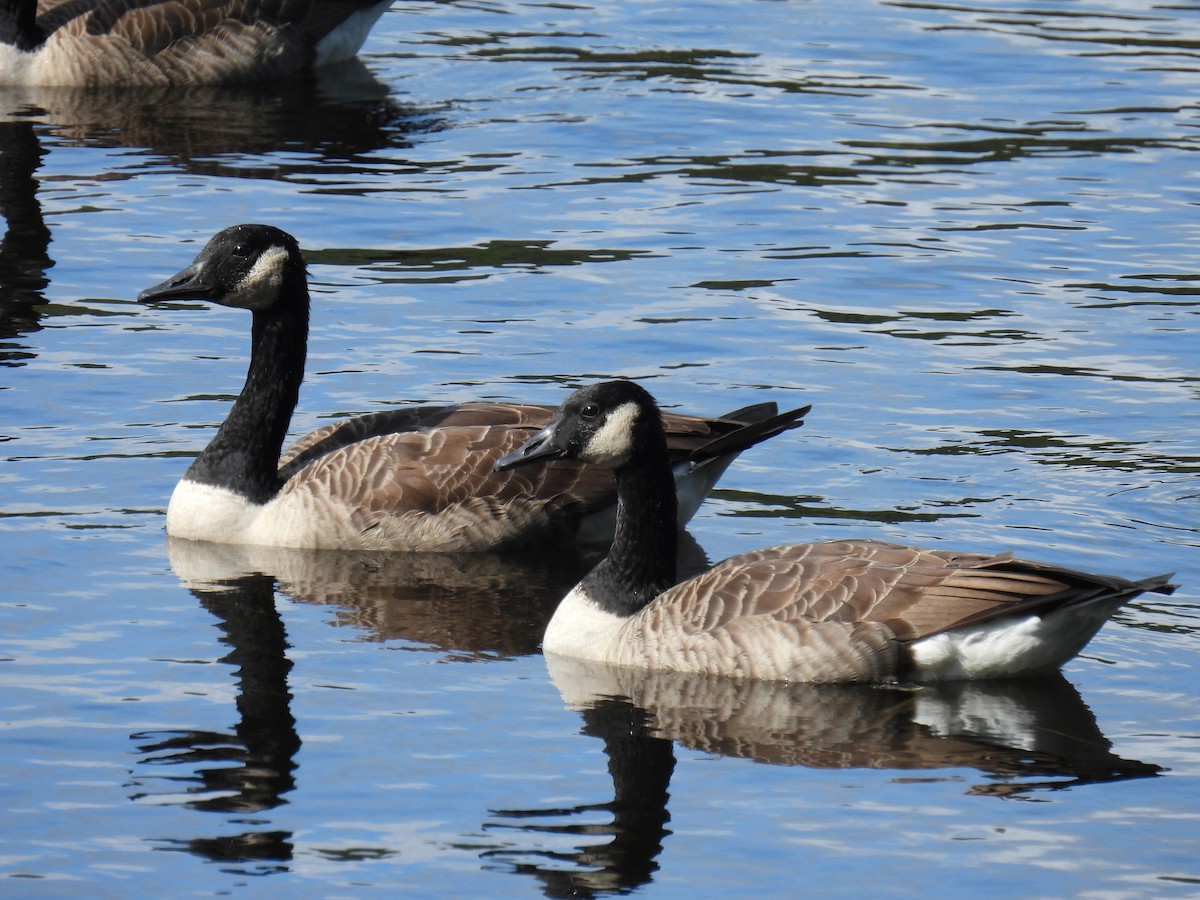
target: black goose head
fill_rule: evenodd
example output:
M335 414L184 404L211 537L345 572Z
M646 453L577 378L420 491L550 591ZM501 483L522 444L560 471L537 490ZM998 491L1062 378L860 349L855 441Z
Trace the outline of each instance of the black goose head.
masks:
M541 460L572 459L617 469L627 464L650 441L656 429L661 434L661 417L653 397L643 388L631 381L610 381L591 385L575 391L560 406L549 424L520 447L496 461L495 470L500 471L514 468Z
M273 226L257 224L231 226L216 234L188 266L163 282L138 294L140 303L177 300L206 300L227 306L255 311L266 310L297 297L307 300L305 264L297 242L291 235ZM298 279L301 290L294 290Z

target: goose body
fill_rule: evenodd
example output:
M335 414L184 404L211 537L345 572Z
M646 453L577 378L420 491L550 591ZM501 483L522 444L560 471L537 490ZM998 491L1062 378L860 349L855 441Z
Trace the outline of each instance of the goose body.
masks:
M357 54L372 27L390 5L392 0L165 0L155 3L127 0L0 0L0 85L46 87L195 85L258 81L284 77L306 68L348 60Z
M584 388L569 397L546 428L496 465L507 471L541 459L577 459L614 469L619 494L616 535L607 557L562 600L546 630L543 652L624 666L769 680L809 682L934 681L1015 677L1050 672L1078 653L1117 608L1143 592L1171 593L1169 575L1133 581L1113 576L1094 575L998 554L930 550L871 540L847 540L781 546L737 555L686 581L676 583L674 566L676 533L661 418L652 397L632 382L609 382Z
M241 225L217 233L188 267L138 296L142 302L203 299L252 311L252 350L245 385L221 427L175 487L167 512L167 532L174 537L217 542L306 548L456 552L494 550L564 539L591 541L611 538L616 498L615 480L608 469L567 461L528 473L495 473L492 464L548 424L553 407L512 403L476 403L395 409L332 423L306 435L280 455L303 377L310 305L304 261L295 238L269 225ZM672 414L665 420L681 520L687 521L740 450L800 424L803 411L781 414L768 402L715 419Z

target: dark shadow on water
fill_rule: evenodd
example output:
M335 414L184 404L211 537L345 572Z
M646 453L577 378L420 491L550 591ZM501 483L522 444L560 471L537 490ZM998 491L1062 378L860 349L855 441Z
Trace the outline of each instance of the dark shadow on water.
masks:
M967 782L969 795L1036 801L1051 791L1158 775L1161 767L1115 755L1075 688L1061 675L1035 680L906 688L894 687L787 685L623 670L559 658L547 658L550 673L568 705L580 711L584 722L581 733L602 738L613 782L613 800L559 809L495 810L487 830L505 837L503 845L483 852L489 863L538 880L546 897L581 897L626 893L652 880L668 829L668 789L675 762L673 746L760 763L826 769L870 769L894 771L894 783ZM548 835L567 836L575 849L545 849ZM608 821L597 825L596 813L606 814Z
M33 354L14 339L40 329L40 308L45 302L44 291L50 282L45 272L54 265L48 254L51 233L45 224L36 195L37 184L35 174L45 153L30 122L0 121L0 214L4 221L4 231L0 241L0 365L20 365Z
M295 756L302 744L291 711L287 677L292 665L286 655L288 645L284 624L276 609L273 579L263 575L250 575L192 591L203 607L217 618L222 640L231 650L220 661L236 668L237 724L229 731L199 729L136 733L130 736L136 744L140 762L128 786L134 802L179 802L192 810L228 814L236 824L256 821L255 817L286 802L285 797L295 786ZM288 832L251 828L238 834L157 841L161 849L184 850L215 861L249 864L248 874L283 870L293 851Z
M290 708L288 640L274 600L277 592L299 602L329 606L335 627L351 627L368 641L405 640L421 651L440 653L459 661L488 660L536 654L544 628L558 600L602 552L567 549L533 558L464 554L361 553L227 545L167 539L172 567L187 589L217 618L222 640L231 650L220 661L236 667L238 723L229 731L194 729L134 733L140 759L129 784L134 802L183 805L196 811L220 813L231 826L249 822L259 826L230 835L156 839L159 848L186 851L218 863L238 863L241 875L287 871L292 852L291 834L269 826L272 820L262 814L287 802L286 795L295 788L295 756L302 742ZM685 539L681 564L687 572L708 564L696 542Z
M520 849L514 846L482 852L483 859L506 866L512 873L536 877L547 897L590 897L612 893L625 894L651 881L659 866L657 859L669 834L668 789L675 764L672 740L653 734L649 713L620 698L600 698L580 711L585 723L580 733L602 739L614 790L612 800L560 809L494 810L492 816L508 821L486 823L491 832L523 832L531 836L561 835L582 842L576 850ZM610 817L606 824L594 824L597 813Z
M158 838L154 842L160 849L185 851L222 864L236 864L239 874L260 875L286 871L293 852L290 833L273 827L265 813L281 805L296 785L294 773L301 740L290 706L288 640L275 600L277 592L299 602L329 606L335 627L351 627L369 641L403 640L459 660L482 660L533 654L558 597L594 562L594 557L572 551L547 555L540 561L475 554L358 553L224 545L168 539L171 565L185 586L217 620L222 642L231 649L220 661L236 668L237 723L231 730L189 729L133 733L140 759L128 786L135 803L180 804L195 811L223 814L222 821L237 828L247 823L261 826L215 836ZM215 820L197 820L196 831L205 832Z

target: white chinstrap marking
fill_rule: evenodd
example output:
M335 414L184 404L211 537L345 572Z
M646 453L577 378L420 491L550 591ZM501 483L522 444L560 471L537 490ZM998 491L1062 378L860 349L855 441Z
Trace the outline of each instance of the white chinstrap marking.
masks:
M239 282L226 300L226 304L254 310L267 307L276 301L280 294L289 257L287 249L281 246L271 246L263 252L250 270Z
M637 404L632 402L626 402L608 413L599 429L592 435L579 457L587 461L613 468L618 468L629 460L633 447L632 440L633 426L641 412Z

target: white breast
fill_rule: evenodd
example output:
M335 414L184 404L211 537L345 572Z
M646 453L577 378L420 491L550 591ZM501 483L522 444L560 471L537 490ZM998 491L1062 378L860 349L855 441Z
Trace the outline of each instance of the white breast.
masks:
M340 505L328 504L316 514L312 497L283 493L265 504L252 503L243 496L227 489L183 479L177 485L172 495L167 514L167 533L173 537L214 542L307 548L351 546L345 542L345 535L354 528Z
M225 543L243 543L246 531L264 507L250 502L243 496L229 490L184 479L178 482L172 494L167 513L167 533L176 537Z
M365 510L349 504L330 491L286 488L266 504L250 503L245 497L227 489L184 479L176 485L167 511L167 533L172 537L220 543L315 549L460 552L500 545L512 535L512 522L503 517L488 519L480 516L471 502L449 506L434 514L412 510Z
M543 652L590 660L609 661L613 660L613 647L627 619L602 610L577 586L559 604L546 630L543 640Z

